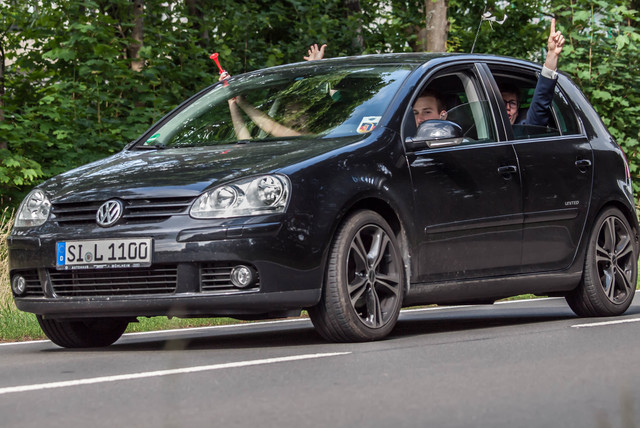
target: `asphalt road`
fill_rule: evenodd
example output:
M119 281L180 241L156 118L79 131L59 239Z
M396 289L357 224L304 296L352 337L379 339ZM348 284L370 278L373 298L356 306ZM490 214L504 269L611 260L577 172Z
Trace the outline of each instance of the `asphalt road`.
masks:
M640 296L635 303L624 316L616 318L582 319L575 317L562 299L544 299L483 306L457 307L404 311L394 332L386 341L356 344L330 344L320 339L307 319L280 322L127 335L110 347L97 350L64 350L47 341L0 345L0 426L5 427L383 427L640 427Z

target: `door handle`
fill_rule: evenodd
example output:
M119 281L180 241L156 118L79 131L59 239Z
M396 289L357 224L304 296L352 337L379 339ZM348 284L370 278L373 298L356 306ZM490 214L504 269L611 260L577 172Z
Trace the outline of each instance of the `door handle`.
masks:
M502 175L506 178L509 178L511 174L513 174L517 173L517 167L512 165L507 165L509 166L502 166L497 168L498 173Z
M586 159L580 159L576 161L575 164L579 169L585 169L591 167L592 164L590 160Z

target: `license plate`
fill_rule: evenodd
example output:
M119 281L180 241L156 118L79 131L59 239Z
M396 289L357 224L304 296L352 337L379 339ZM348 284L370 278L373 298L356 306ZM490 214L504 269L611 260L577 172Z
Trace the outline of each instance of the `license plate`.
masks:
M57 242L57 269L117 268L139 267L151 265L152 247L152 238L136 238L132 239L88 240Z

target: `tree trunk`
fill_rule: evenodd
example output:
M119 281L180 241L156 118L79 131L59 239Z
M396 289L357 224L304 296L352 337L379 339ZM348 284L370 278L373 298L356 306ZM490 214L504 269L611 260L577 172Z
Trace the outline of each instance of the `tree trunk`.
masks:
M128 51L128 56L132 59L131 64L131 69L138 72L143 70L144 62L141 58L140 60L139 51L143 45L144 27L144 0L133 0L133 16L134 26L131 35L134 40L129 46Z
M417 46L421 51L434 52L446 52L446 43L448 35L448 22L447 18L448 0L425 0L425 27L419 31L417 36L418 40Z
M362 33L362 22L359 22L356 31L356 35L352 43L352 47L359 53L363 52L365 47L364 43L364 39ZM361 12L360 0L344 0L344 4L347 11L348 16L350 16Z
M187 8L188 13L193 22L192 23L193 27L200 35L199 45L205 49L209 47L210 35L207 26L204 25L204 19L203 8L201 0L185 0L185 4Z

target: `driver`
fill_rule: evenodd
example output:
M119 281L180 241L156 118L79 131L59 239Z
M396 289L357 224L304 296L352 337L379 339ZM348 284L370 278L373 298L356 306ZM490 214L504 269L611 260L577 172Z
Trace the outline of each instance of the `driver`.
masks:
M414 103L413 108L413 112L416 123L416 127L420 127L420 124L428 120L440 119L441 120L446 120L447 116L447 109L442 95L438 91L430 89L425 89L419 96Z

